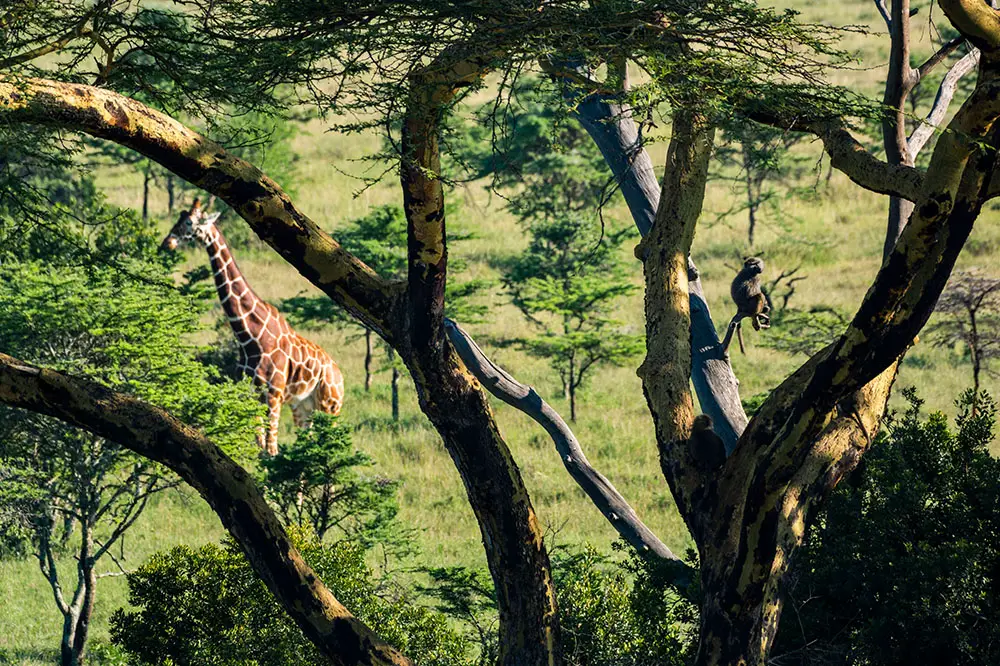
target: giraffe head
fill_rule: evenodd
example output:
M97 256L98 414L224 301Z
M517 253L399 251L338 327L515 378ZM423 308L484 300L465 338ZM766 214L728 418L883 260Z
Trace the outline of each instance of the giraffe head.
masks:
M207 243L211 240L210 232L221 213L206 214L206 210L210 207L214 200L212 196L205 208L201 207L200 200L196 198L189 210L182 211L177 221L163 241L160 247L173 251L183 243L191 242L196 239L203 243Z

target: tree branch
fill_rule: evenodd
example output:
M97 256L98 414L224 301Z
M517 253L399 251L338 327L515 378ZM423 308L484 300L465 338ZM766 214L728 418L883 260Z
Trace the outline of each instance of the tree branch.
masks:
M594 141L612 172L630 210L634 222L641 235L646 236L652 227L660 200L660 184L630 108L609 97L589 95L573 106L575 116ZM697 270L692 259L688 257L688 284L690 303L692 358L691 377L701 409L712 418L718 435L724 440L728 451L732 451L748 420L739 397L738 383L727 356L722 350Z
M348 664L410 665L410 661L384 642L339 603L300 556L249 474L198 432L158 408L85 379L76 379L51 370L36 368L0 352L0 400L8 405L46 414L116 442L138 454L170 467L205 498L243 549L256 572L302 630L333 664Z
M690 301L688 285L688 258L697 220L701 213L714 139L714 129L706 118L686 109L675 110L660 201L652 231L636 247L636 256L642 260L645 279L646 356L637 373L642 380L646 400L653 417L662 468L683 517L695 533L696 510L693 499L705 484L687 446L681 444L690 437L694 408L689 383L692 364Z
M531 417L549 433L567 471L621 536L643 556L653 556L671 564L675 586L684 594L695 577L695 572L669 549L641 520L613 484L590 464L574 434L559 414L530 387L521 383L489 359L471 337L453 321L445 320L446 332L466 366L492 395Z
M831 159L832 166L846 174L851 180L865 189L878 193L901 197L910 201L920 200L924 184L924 175L912 166L889 164L878 159L868 151L853 136L842 119L815 119L791 117L760 109L748 109L747 116L760 123L787 130L805 132L818 136Z
M973 49L950 68L939 86L933 106L927 116L913 131L908 140L908 145L911 156L915 159L937 128L943 121L957 89L958 82L966 75L975 70L979 62L980 53L978 49Z
M917 77L915 83L920 81L962 44L966 41L964 37L957 37L942 45L933 55L917 68Z
M264 241L275 249L305 277L385 339L393 340L389 324L398 290L384 281L367 266L345 250L297 208L280 186L251 164L229 153L225 149L164 114L112 91L87 86L39 79L13 80L0 78L0 120L50 126L86 133L136 150L194 185L214 194L234 208Z

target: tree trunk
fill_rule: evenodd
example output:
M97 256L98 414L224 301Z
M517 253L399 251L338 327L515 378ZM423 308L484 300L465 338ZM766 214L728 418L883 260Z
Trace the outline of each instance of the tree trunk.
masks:
M394 423L398 422L400 417L399 398L399 383L400 375L399 370L394 366L391 371L392 375L391 380L391 401L392 419Z
M93 615L97 579L92 562L84 568L84 591L83 602L76 623L76 628L73 638L73 652L75 659L73 666L83 663L89 638L90 621Z
M741 145L743 167L747 197L748 215L748 246L753 249L756 223L756 218L757 208L759 204L759 194L755 192L753 179L751 170L750 157L745 143Z
M150 192L151 170L152 166L148 164L144 172L142 207L142 221L147 222L149 218L149 200Z
M574 360L571 356L569 363L568 379L566 387L570 406L570 417L572 422L576 422L576 395L577 381L574 364Z
M908 146L906 127L906 104L915 83L915 77L910 64L910 0L891 0L890 47L889 70L885 85L883 102L885 107L881 125L883 142L887 162L891 165L913 166L914 161ZM913 210L912 202L893 196L890 201L886 233L882 257L887 257L898 240Z
M648 152L644 149L638 129L629 107L602 95L592 94L573 106L575 116L597 145L614 175L640 234L646 236L652 227L661 197L660 185ZM695 263L688 256L688 288L690 303L690 332L692 352L691 378L701 409L712 418L715 431L723 440L729 453L733 450L748 421L739 394L739 385L727 355L722 349Z
M168 174L166 180L166 189L168 197L168 215L172 218L175 206L175 187L173 174Z
M372 330L366 327L365 332L366 352L364 362L365 379L364 388L366 392L370 391L373 382L372 365L373 361L374 345Z

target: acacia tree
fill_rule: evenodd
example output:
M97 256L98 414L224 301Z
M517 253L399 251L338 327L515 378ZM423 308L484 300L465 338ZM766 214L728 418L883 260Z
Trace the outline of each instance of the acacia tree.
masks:
M815 81L810 53L830 51L824 35L750 3L546 3L541 9L519 3L358 3L336 8L279 3L208 2L189 31L186 17L157 15L141 22L112 0L88 8L58 2L69 15L6 40L13 54L0 60L10 73L0 81L0 114L16 137L24 125L43 125L84 132L129 146L228 202L262 238L315 284L395 347L414 379L422 409L440 433L459 470L479 522L500 612L501 661L538 665L559 662L558 622L546 553L527 492L473 372L486 377L495 368L463 364L458 352L475 348L444 317L447 248L439 137L449 108L491 70L514 71L543 55L543 68L578 92L576 112L616 176L643 238L637 251L646 277L647 356L639 370L654 423L662 470L700 552L701 624L698 664L765 662L781 612L780 585L812 507L859 462L881 418L899 359L926 321L984 202L1000 191L993 183L999 91L995 63L1000 44L1000 15L982 0L939 0L954 27L981 51L979 81L938 141L927 169L878 160L852 137L840 97L811 93L807 86L764 84L797 75ZM718 114L727 111L819 137L835 166L867 189L916 203L912 215L845 333L784 381L747 425L731 368L718 343L689 254L703 198ZM189 100L264 99L274 82L335 81L332 93L310 86L309 93L333 103L347 99L402 121L400 176L407 218L408 270L406 283L385 282L322 231L262 172L172 119L109 88L125 89L142 77L141 58L172 73ZM0 401L51 414L113 438L172 467L205 496L247 553L255 569L310 639L335 663L408 663L339 604L300 558L246 474L202 436L155 407L88 382L0 355ZM641 100L670 101L672 132L662 184L659 188L628 104ZM63 72L43 69L33 55L62 48L70 55L94 49L95 34L118 34L95 87L58 81ZM730 454L720 469L703 470L686 447L694 414L691 379L703 409L713 415ZM653 80L641 93L627 94L624 62L643 66ZM4 27L27 21L18 7L0 16ZM587 65L608 63L609 77L597 81ZM676 581L690 581L691 570L676 564ZM485 385L503 394L504 382Z
M973 389L972 411L975 416L976 399L980 392L980 378L983 371L988 371L988 364L1000 356L1000 336L998 314L1000 307L1000 280L974 271L960 271L953 275L935 310L941 317L927 329L934 345L952 348L959 343L968 350L972 367Z

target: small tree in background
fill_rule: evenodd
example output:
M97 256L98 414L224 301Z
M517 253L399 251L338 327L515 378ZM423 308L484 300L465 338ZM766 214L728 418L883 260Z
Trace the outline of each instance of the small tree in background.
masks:
M577 420L577 392L589 377L589 370L603 364L622 365L643 350L643 336L624 331L619 322L609 317L617 299L637 289L628 280L618 255L622 244L633 232L630 228L600 237L595 220L587 223L582 216L567 216L532 221L528 228L531 238L529 247L503 267L503 278L515 305L541 333L512 341L532 355L547 360L560 377L564 394L570 405L571 420Z
M517 308L540 332L534 336L507 341L548 362L559 375L565 399L569 402L571 420L577 420L577 392L584 385L592 368L605 364L621 365L643 350L643 336L627 332L610 315L618 298L637 289L629 282L618 255L623 242L635 233L631 227L606 234L599 213L610 197L607 168L597 147L577 121L568 117L558 91L539 79L525 78L512 91L512 103L500 108L488 104L475 111L479 122L467 125L461 133L449 138L449 146L459 166L472 178L492 177L491 187L509 190L508 209L519 219L531 238L529 248L511 260L500 262L503 281ZM490 140L496 126L504 127L499 143Z
M804 139L805 135L776 129L743 119L734 119L726 124L723 135L724 142L715 152L715 158L724 168L737 168L745 199L745 203L727 214L734 214L743 210L747 212L747 232L748 246L753 248L760 209L774 200L779 193L767 184L799 178L800 170L790 154L791 148ZM780 206L773 206L773 213L780 214Z
M935 312L940 316L936 322L928 327L928 337L935 346L953 349L958 344L968 351L972 368L974 393L978 395L980 388L981 372L989 372L988 364L1000 355L1000 279L989 276L976 271L962 271L954 273L938 302Z
M196 361L184 338L200 329L190 303L171 289L134 280L111 268L52 268L42 262L9 262L0 269L0 349L35 363L77 375L85 375L169 409L202 429L231 455L250 460L254 454L254 428L262 412L248 384L212 386L207 368ZM170 471L111 442L45 416L5 408L0 411L0 476L3 480L0 519L12 526L0 532L25 536L63 617L61 663L66 666L83 663L100 578L125 570L114 552L154 495L179 483ZM76 558L76 575L71 585L62 579L56 561L67 548Z
M317 412L309 429L299 429L295 442L283 448L278 455L262 460L268 494L286 523L310 527L321 541L333 531L368 548L380 545L386 550L398 554L408 547L411 535L395 522L398 511L396 496L399 482L377 475L365 475L360 471L375 464L371 457L353 447L350 429L335 417Z

